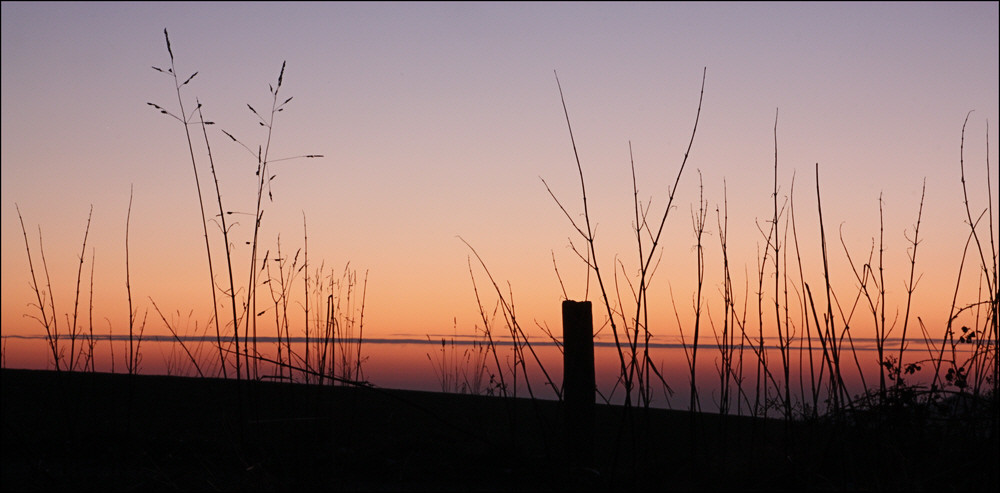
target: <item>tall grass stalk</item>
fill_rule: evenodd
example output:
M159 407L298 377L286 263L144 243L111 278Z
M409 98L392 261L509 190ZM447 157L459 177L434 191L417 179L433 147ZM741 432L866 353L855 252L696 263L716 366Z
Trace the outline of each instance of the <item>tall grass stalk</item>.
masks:
M47 292L39 286L34 269L34 265L23 219L18 206L15 204L25 242L25 246L32 279L32 289L36 296L37 304L33 305L38 308L41 316L26 315L40 322L45 330L46 334L46 340L53 358L53 364L57 372L61 370L59 348L58 343L59 339L58 326L55 313L52 289L48 274L47 266L44 260L44 250L42 239L41 227L39 225L39 248L46 277ZM49 301L50 311L46 311L45 298Z
M96 257L96 251L92 248L91 268L90 279L89 299L88 320L89 331L87 359L84 362L83 370L87 371L88 364L91 372L95 371L95 364L94 351L96 343L93 327L93 292L94 272Z
M787 279L781 276L782 242L779 222L784 212L787 202L779 208L778 199L778 150L777 129L779 112L776 108L773 132L774 154L772 200L772 215L769 221L768 232L765 234L758 224L758 228L765 239L765 245L758 269L757 309L758 323L758 356L756 380L755 414L761 413L766 414L771 405L770 391L767 382L771 381L786 420L791 420L790 374L789 346L791 338L787 321ZM768 367L768 360L765 346L764 323L765 319L763 302L765 273L769 257L774 270L774 316L783 381L779 384ZM784 332L782 323L781 286L786 285L785 296L785 321Z
M220 363L224 376L226 375L226 366L221 343L221 330L219 326L218 306L216 298L215 278L208 232L207 220L197 167L197 163L190 129L191 117L185 110L184 103L181 93L181 88L191 82L198 72L193 73L181 82L178 76L167 29L164 29L164 35L170 62L170 68L164 69L154 66L154 70L169 75L173 80L180 115L175 115L159 106L152 103L147 103L165 114L178 120L183 126L196 186L199 205L209 271L210 290L212 298L213 311L216 328L217 343L219 347ZM199 112L199 119L204 124L200 111L201 106L199 102L196 107ZM237 358L237 376L239 363ZM206 145L208 141L206 137Z
M773 209L772 226L774 231L773 254L773 261L775 274L774 300L776 329L783 373L784 405L784 414L786 421L791 420L790 369L788 347L791 336L782 332L781 298L779 291L779 287L785 279L781 277L780 263L781 259L780 253L781 245L779 227L779 218L784 210L784 203L779 212L778 201L778 143L777 139L778 109L775 113L774 136L774 175L773 180L774 186L772 195L773 203ZM786 287L785 295L786 321L788 300ZM790 331L786 323L785 328L786 333Z
M126 367L129 375L133 375L139 372L139 368L141 361L141 353L140 349L148 312L147 309L141 324L136 328L137 309L133 308L132 296L130 278L129 245L129 229L133 194L130 186L130 197L127 214L125 233L125 252L126 278L125 280L129 311L128 321L129 329L128 349L127 354Z
M884 285L882 279L882 257L884 248L882 235L884 230L883 219L882 195L880 193L879 202L880 224L879 255L879 263L880 279L875 278L872 266L872 259L874 255L874 239L866 262L859 271L850 253L843 236L842 227L840 237L846 258L859 285L859 294L864 296L872 316L877 356L879 363L879 385L877 395L878 399L877 404L884 402L886 394L885 375L885 367L880 363L885 361L884 354L887 335L884 323ZM870 282L875 284L874 300L872 291L869 287ZM869 396L866 385L865 397ZM859 373L863 379L863 372Z
M719 375L719 414L725 414L729 411L731 403L731 382L733 378L733 363L735 323L731 323L731 317L735 317L735 310L727 244L728 222L728 196L726 183L724 179L723 184L723 208L721 212L716 208L717 221L723 265L723 320L721 337L716 332L716 345L720 354L721 361L717 368ZM715 326L712 322L713 332L715 332Z
M815 163L815 170L818 214L826 299L826 310L824 316L824 326L823 337L826 341L828 361L830 372L830 391L834 410L839 410L844 398L842 390L842 381L840 372L839 353L837 345L835 317L832 307L833 292L830 280L828 250L823 220L819 173L819 163Z
M699 341L702 305L702 291L704 283L704 276L705 266L702 240L705 230L707 211L707 203L703 197L703 184L701 180L701 174L699 169L699 208L696 215L692 210L692 225L696 238L697 260L696 264L697 272L697 284L694 304L695 314L691 352L689 359L690 367L690 400L689 409L692 413L700 410L700 403L698 399L698 391L696 383L696 373L697 353Z
M801 306L801 318L804 336L800 338L800 361L801 359L801 346L803 342L807 345L811 398L812 403L811 410L811 417L809 412L804 410L803 414L808 417L818 418L819 389L822 377L817 377L815 370L815 363L813 355L812 334L810 327L809 309L811 301L811 297L807 295L807 285L805 281L802 263L802 252L799 244L794 209L794 194L795 176L793 172L790 188L790 205L789 210L791 222L792 236L795 248L799 279ZM804 407L808 406L803 382L800 374L800 385ZM820 366L822 370L822 360Z
M233 273L233 264L231 248L229 238L229 231L230 227L227 223L226 218L229 214L223 207L219 182L207 130L207 126L214 123L205 120L202 113L202 104L196 99L196 105L199 117L199 121L206 147L206 151L210 169L213 179L219 211L220 228L223 238L229 285L228 291L232 313L233 339L233 347L239 347L238 334L239 319L237 313L236 291ZM217 313L215 317L216 325L216 343L219 349L220 363L223 378L228 378L228 372L225 355L222 349L222 343L220 323L216 307L213 311ZM236 361L237 366L236 371L237 379L239 379L239 360L237 356Z
M303 220L304 260L303 264L304 276L303 287L304 285L304 325L305 347L305 355L306 369L308 369L309 329L310 325L309 320L309 282L308 249L308 237L305 213L303 211ZM289 338L288 345L288 350L289 362L291 362L292 350ZM308 373L303 372L303 378L308 382ZM291 369L289 369L289 376L291 379Z
M69 326L70 348L68 369L71 371L75 370L77 358L76 347L76 339L79 334L78 329L78 315L80 288L86 245L90 227L93 209L92 204L88 215L88 219L80 254L75 293L73 315L72 321Z
M282 83L285 66L283 61L276 85L271 88L272 100L269 118L265 120L250 104L246 105L257 118L259 124L267 129L266 139L263 149L258 147L257 159L258 163L257 172L257 194L256 207L254 215L254 226L250 257L248 289L248 312L244 319L246 322L244 334L244 351L245 359L250 354L247 346L251 328L255 356L257 353L257 320L258 314L256 306L257 280L257 267L258 237L263 215L262 202L265 186L269 186L275 175L268 178L268 161L275 117L281 106L291 101L291 97L279 106L278 97ZM258 366L256 357L254 363L254 378L258 377ZM250 378L249 362L248 361L246 378ZM268 188L268 198L273 196Z
M997 358L1000 353L1000 331L998 327L1000 323L1000 277L998 273L1000 263L996 241L996 234L993 229L994 218L992 193L993 189L990 180L989 149L989 125L986 121L986 154L985 158L986 170L987 207L980 216L987 215L989 227L989 247L990 261L987 261L983 245L976 231L976 225L979 220L973 221L965 177L964 154L965 129L972 111L966 115L962 128L960 146L960 175L963 194L963 201L971 236L975 241L980 260L980 285L984 277L989 294L987 300L989 308L983 318L982 329L977 325L973 332L964 331L962 338L967 342L975 338L976 332L980 332L986 337L980 337L976 342L974 357L979 354L984 339L993 341L992 355L992 375L995 388L1000 377L1000 365ZM949 331L954 318L949 317ZM989 349L983 353L988 361ZM998 393L994 390L994 398L999 400ZM976 382L977 390L981 383Z
M912 295L919 279L915 279L916 254L919 243L919 229L922 216L922 211L926 188L926 180L924 180L917 220L914 230L913 237L910 241L911 246L908 250L908 255L910 262L910 272L909 281L906 288L907 296L906 306L903 320L902 333L900 341L900 346L895 368L895 380L896 386L901 386L905 383L902 377L902 373L912 373L912 371L904 371L904 356L909 318L912 305Z

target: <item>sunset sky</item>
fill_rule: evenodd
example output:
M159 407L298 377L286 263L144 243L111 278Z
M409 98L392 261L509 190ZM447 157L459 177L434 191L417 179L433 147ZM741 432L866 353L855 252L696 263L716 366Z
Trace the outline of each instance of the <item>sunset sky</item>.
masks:
M719 319L722 260L716 211L728 199L728 249L738 298L756 309L757 264L772 213L777 110L778 202L794 199L796 227L808 284L823 284L814 166L819 163L822 206L833 279L846 312L858 291L839 234L860 266L879 235L879 195L883 196L887 298L891 313L904 304L909 273L908 247L927 180L916 262L918 314L930 328L946 321L968 232L959 169L962 123L970 110L965 142L965 170L973 216L988 208L986 174L994 187L992 218L984 217L979 230L985 243L998 229L998 3L894 3L52 3L4 2L2 18L2 334L41 334L17 206L23 216L36 272L41 277L40 228L60 328L72 314L77 271L89 208L93 206L79 306L86 313L93 258L94 326L119 332L127 325L125 230L131 188L133 194L128 235L130 281L134 308L150 312L147 334L169 334L150 305L207 323L212 314L205 247L194 176L182 125L145 104L178 108L172 79L150 68L170 66L163 30L168 30L179 77L199 73L181 92L189 112L197 98L202 102L223 201L233 220L234 273L245 294L256 194L256 157L221 133L224 129L255 150L267 137L246 104L265 113L283 61L286 65L278 99L293 97L272 126L271 159L314 153L325 157L271 163L273 202L265 197L259 249L291 256L303 246L303 216L307 224L309 269L367 272L364 332L371 337L471 334L481 324L463 239L476 249L505 293L511 292L525 330L545 324L558 332L562 293L553 258L570 299L596 298L596 283L587 290L586 266L569 246L584 244L541 181L546 181L574 219L582 219L580 183L554 72L558 73L583 168L600 266L612 290L616 265L622 298L637 269L629 143L641 199L658 223L693 130L704 68L707 73L697 134L659 245L664 253L650 289L656 334L671 335L690 328L697 270L692 212L699 204L699 173L707 206L705 300ZM194 146L208 215L219 212L201 138ZM217 283L226 285L219 228L209 223ZM473 256L473 274L487 310L496 296ZM975 296L977 253L967 261L968 292ZM862 304L855 323L867 325ZM264 286L257 303L271 303ZM773 293L773 269L764 290ZM303 292L301 274L292 293Z

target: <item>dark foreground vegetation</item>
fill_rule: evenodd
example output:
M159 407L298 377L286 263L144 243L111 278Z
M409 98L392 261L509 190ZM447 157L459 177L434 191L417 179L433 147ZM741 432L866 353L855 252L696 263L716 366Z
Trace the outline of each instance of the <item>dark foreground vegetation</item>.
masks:
M619 406L597 406L594 460L591 467L567 461L559 402L368 388L138 375L2 369L2 490L233 490L316 489L360 490L803 489L997 490L998 482L997 408L945 418L932 409L905 408L882 410L848 420L786 421L636 408L629 415Z

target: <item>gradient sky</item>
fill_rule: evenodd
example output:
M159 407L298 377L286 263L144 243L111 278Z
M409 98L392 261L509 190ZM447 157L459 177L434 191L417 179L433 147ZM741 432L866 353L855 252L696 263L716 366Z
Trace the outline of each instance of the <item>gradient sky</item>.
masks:
M150 68L170 64L162 31L167 28L180 75L199 74L183 90L188 106L199 97L207 118L218 123L210 136L226 209L251 213L255 203L255 158L217 131L224 128L254 148L265 137L246 104L265 109L283 61L287 61L281 96L294 96L273 127L272 158L321 153L325 158L274 163L273 202L266 202L260 249L274 249L279 232L283 254L303 247L303 216L307 217L310 266L369 272L364 328L371 336L471 333L479 318L462 237L475 247L505 291L510 289L525 328L544 322L557 331L562 290L553 268L554 255L570 299L584 298L587 268L568 246L580 240L539 179L544 178L574 216L582 212L577 170L553 71L558 71L586 178L600 261L610 282L616 254L630 275L636 270L629 143L633 150L640 198L661 212L692 132L704 66L708 73L697 135L664 233L662 262L652 286L657 334L677 334L670 289L687 331L696 274L691 208L698 207L699 169L709 210L706 237L706 296L718 306L721 260L716 214L727 183L730 257L740 300L756 287L755 264L772 211L775 110L777 122L779 199L790 197L794 172L797 229L809 283L822 283L813 166L818 162L832 269L843 298L857 293L837 232L840 227L855 259L866 256L879 231L879 194L884 200L888 302L892 308L903 303L909 270L905 232L913 233L924 179L927 185L917 262L919 311L928 327L946 320L967 235L958 165L962 121L971 109L964 153L973 213L987 207L987 140L991 183L997 184L998 3L345 3L2 3L2 326L4 335L37 333L27 259L15 203L21 210L38 270L40 227L60 320L72 311L77 265L89 208L93 207L84 274L83 302L94 254L94 325L119 329L126 323L125 234L130 188L134 189L129 236L131 290L138 310L191 311L204 323L211 316L206 258L194 179L181 125L145 104L177 107L171 79ZM247 278L249 218L234 227L238 280ZM490 308L495 298L479 265L474 266L480 293ZM216 208L206 167L200 170L208 210ZM153 313L147 333L168 333ZM217 229L211 232L214 249L222 248Z

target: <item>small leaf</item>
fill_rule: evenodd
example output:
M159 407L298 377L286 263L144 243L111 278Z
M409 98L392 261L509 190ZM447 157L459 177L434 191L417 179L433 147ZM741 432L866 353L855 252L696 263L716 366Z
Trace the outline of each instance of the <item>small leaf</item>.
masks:
M152 66L153 69L162 73L165 72L164 70L155 66Z
M280 88L283 78L283 74L285 69L286 61L283 61L277 84L278 87Z
M181 84L182 86L188 84L198 73L197 71L194 73L189 77Z

